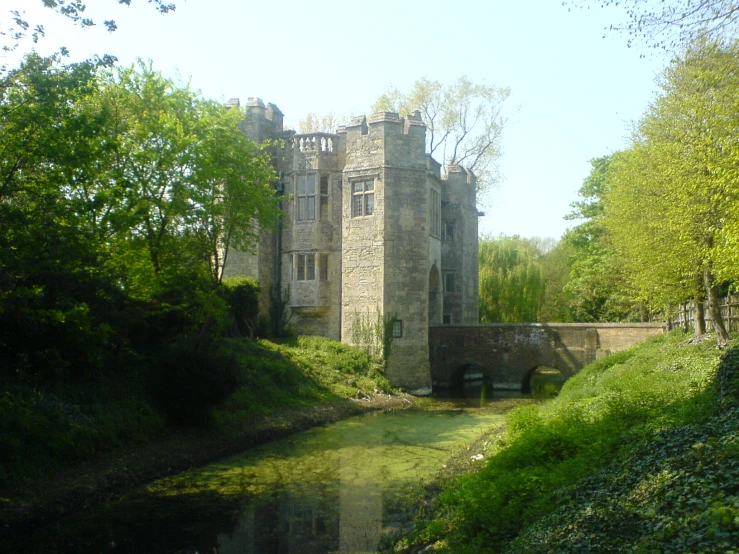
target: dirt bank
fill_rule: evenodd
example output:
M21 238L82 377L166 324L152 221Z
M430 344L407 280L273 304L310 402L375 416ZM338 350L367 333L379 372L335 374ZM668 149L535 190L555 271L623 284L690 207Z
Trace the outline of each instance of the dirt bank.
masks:
M19 538L63 519L66 515L90 509L117 498L151 481L210 463L222 458L305 430L364 413L409 408L416 402L413 396L380 394L362 399L345 400L287 410L264 417L248 427L220 432L209 430L185 430L168 433L155 442L128 446L97 459L71 465L38 478L20 481L0 490L0 552L11 552L13 543Z

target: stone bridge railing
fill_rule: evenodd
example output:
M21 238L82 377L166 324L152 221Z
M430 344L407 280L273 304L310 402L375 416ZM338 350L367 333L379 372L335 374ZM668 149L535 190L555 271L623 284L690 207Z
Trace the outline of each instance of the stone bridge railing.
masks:
M500 389L528 391L531 374L539 367L546 366L557 368L567 379L583 367L596 359L617 351L626 349L650 337L664 332L661 324L651 323L620 324L614 323L590 324L572 323L530 323L526 324L492 324L452 326L448 325L429 327L430 362L432 382L435 389L447 389L459 387L467 374L483 374L485 381Z

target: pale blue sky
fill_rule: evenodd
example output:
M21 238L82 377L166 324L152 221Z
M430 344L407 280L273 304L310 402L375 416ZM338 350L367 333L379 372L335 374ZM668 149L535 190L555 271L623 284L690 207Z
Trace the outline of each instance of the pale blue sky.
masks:
M449 82L464 74L476 81L511 87L507 112L509 120L503 136L502 182L478 203L487 214L480 221L481 232L558 238L571 222L562 220L589 170L588 160L623 148L632 122L641 116L653 96L655 76L664 65L664 59L626 46L626 37L614 34L602 39L606 26L624 17L619 8L568 11L559 0L460 0L442 3L431 0L376 0L365 2L347 0L277 1L259 4L241 0L176 0L177 12L161 16L142 0L134 0L132 8L118 7L113 0L89 0L89 15L98 20L114 17L120 29L109 35L102 27L81 31L40 7L41 0L0 0L1 23L7 21L9 10L22 7L33 22L43 17L48 33L38 50L67 45L76 60L94 53L115 55L127 65L137 57L151 59L155 68L170 76L179 76L211 99L258 96L279 106L293 125L308 112L348 114L366 113L377 96L393 85L403 90L420 77Z

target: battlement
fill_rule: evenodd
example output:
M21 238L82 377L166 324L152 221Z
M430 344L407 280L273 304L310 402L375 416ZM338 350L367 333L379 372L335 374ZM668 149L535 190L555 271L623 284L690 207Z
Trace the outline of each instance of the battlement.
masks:
M476 204L476 194L477 178L471 170L465 168L461 165L455 164L446 165L446 169L445 185L443 195L443 201L474 208Z
M421 117L420 111L416 110L414 114L410 114L405 118L401 118L397 112L388 111L378 112L370 115L368 121L370 127L385 124L386 129L391 129L398 134L409 135L417 135L422 134L425 138L425 132L426 126Z
M244 131L250 140L260 142L264 140L275 139L283 133L283 114L275 104L269 103L265 106L264 102L258 97L249 97L245 106L245 118L241 126ZM241 104L239 98L231 98L224 105L227 109L240 108Z
M316 133L295 134L290 138L288 143L290 147L304 153L318 152L333 153L338 151L339 135L337 134L316 132Z
M400 123L401 119L397 113L388 111L378 112L370 115L369 119L369 123L372 124L383 122Z
M442 165L437 161L428 153L426 156L426 164L427 170L435 176L440 179L441 177L441 169Z

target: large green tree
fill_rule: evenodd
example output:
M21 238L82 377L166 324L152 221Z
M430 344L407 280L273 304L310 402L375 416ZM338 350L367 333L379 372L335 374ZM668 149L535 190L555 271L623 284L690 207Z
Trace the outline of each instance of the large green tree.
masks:
M736 130L739 124L739 46L735 43L713 43L699 42L688 49L667 68L660 82L660 94L640 123L631 148L621 157L610 181L605 208L606 220L616 244L632 272L635 285L653 301L683 300L695 294L698 282L702 286L719 340L724 343L728 338L717 302L717 275L729 280L736 280L736 205L739 200L736 161L739 157L739 148L736 143Z
M135 304L160 314L160 323L151 328L153 340L162 333L201 332L224 312L216 294L223 258L231 246L247 248L261 226L271 225L278 212L268 160L238 129L239 113L203 99L185 87L178 86L143 64L113 72L91 63L63 66L58 59L29 55L20 67L8 73L0 90L0 278L0 364L8 372L46 371L68 373L71 369L83 373L104 366L114 344L130 344L137 327L131 320Z
M104 214L124 221L124 240L139 241L146 245L151 273L158 275L177 270L177 264L200 264L199 260L207 260L213 283L220 283L223 266L232 247L246 250L256 237L261 226L268 226L275 222L278 210L270 183L274 177L267 156L240 131L238 123L242 115L238 110L226 110L220 104L200 98L186 87L181 87L141 62L136 67L124 68L108 75L103 85L100 100L106 112L115 115L106 140L116 145L116 156L110 160L109 170L115 184L98 180L82 192L93 206L99 196ZM182 257L181 250L184 243L195 256L189 260ZM114 193L115 205L107 200Z
M607 189L607 178L617 154L591 160L592 169L579 190L580 200L572 204L573 210L565 219L581 221L578 225L568 230L563 237L562 243L570 247L570 273L564 286L573 318L577 321L587 322L600 321L625 321L637 318L638 300L629 286L618 257L611 244L608 232L603 220L604 200Z
M95 90L97 68L88 62L60 70L55 60L32 55L9 76L0 92L0 192L0 367L7 372L21 372L30 367L50 372L99 367L108 333L94 315L98 309L115 302L116 293L100 275L99 253L101 242L88 230L84 208L68 193L87 168L94 167L100 148L98 137L106 124L106 116L79 109L80 103Z

